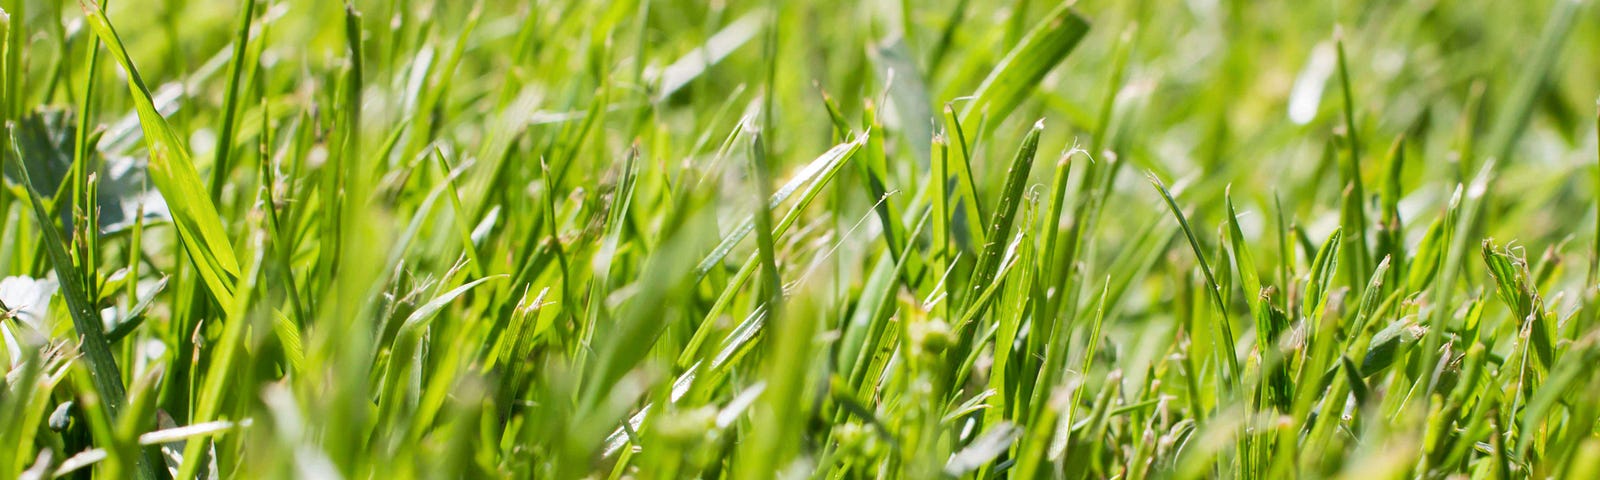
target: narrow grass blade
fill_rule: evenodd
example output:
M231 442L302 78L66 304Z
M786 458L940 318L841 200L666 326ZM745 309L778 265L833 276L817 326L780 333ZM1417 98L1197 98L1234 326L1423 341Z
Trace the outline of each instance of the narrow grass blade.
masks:
M991 240L985 245L980 254L969 285L976 291L989 287L997 274L1001 258L1007 246L1001 239L1008 238L1017 213L1038 146L1039 139L1044 127L1041 119L1028 132L1011 164L997 207L993 213L984 237Z
M1234 336L1226 314L1227 306L1212 268L1204 253L1204 249L1195 235L1186 217L1165 184L1152 172L1148 172L1148 179L1161 195L1173 215L1177 220L1195 255L1206 280L1205 288L1208 292L1217 313L1213 327L1219 336L1216 350L1221 357L1222 367L1220 374L1225 384L1232 386L1238 381L1236 376L1239 371L1237 356L1234 350Z
M68 311L79 339L80 347L85 355L94 388L99 396L109 417L117 419L127 399L121 371L112 352L98 311L85 288L85 283L66 249L66 244L56 227L53 218L44 208L45 202L34 188L25 164L18 167L29 196L33 217L43 234L44 249L58 276L61 291L68 305ZM146 480L160 478L154 459L147 455L138 461L137 477ZM19 158L23 158L15 139L11 137L12 152Z
M799 198L799 205L809 204L822 190L822 188L862 146L867 138L866 134L854 140L837 145L830 149L796 173L794 177L773 193L768 201L768 208L776 208L796 193L801 187L805 187ZM754 231L756 220L752 215L740 223L705 257L700 261L696 268L696 277L701 279L730 253L736 245Z
M228 80L224 102L222 123L214 156L210 195L213 201L220 201L222 188L226 181L230 168L233 138L237 124L235 120L239 107L241 77L245 69L251 25L257 0L241 0L243 4L239 14L238 25L232 49L232 58L229 64Z
M1559 0L1553 5L1541 33L1537 44L1533 48L1529 63L1519 67L1515 83L1502 109L1505 113L1498 114L1487 138L1487 150L1497 161L1489 165L1500 165L1505 164L1526 128L1537 105L1536 101L1541 91L1545 89L1556 67L1562 65L1558 62L1562 50L1585 2L1574 0Z
M1343 231L1340 229L1333 232L1318 251L1313 260L1307 284L1301 313L1302 317L1315 321L1320 319L1333 284L1333 278L1338 270L1338 256L1342 246Z

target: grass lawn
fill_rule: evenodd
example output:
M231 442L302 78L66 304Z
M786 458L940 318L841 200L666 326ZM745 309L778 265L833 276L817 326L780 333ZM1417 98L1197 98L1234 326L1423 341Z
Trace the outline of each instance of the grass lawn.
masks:
M1600 8L1585 0L1310 1L726 0L0 0L0 478L640 478L837 479L1600 478L1600 123Z

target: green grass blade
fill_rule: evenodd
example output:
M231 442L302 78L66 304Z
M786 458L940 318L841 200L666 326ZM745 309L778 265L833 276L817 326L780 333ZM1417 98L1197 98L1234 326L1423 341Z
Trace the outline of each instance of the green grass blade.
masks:
M993 126L1006 118L1027 96L1051 70L1071 53L1089 31L1089 22L1071 8L1071 2L1062 3L1038 22L1006 55L978 87L973 100L963 109L960 119L963 125L976 125L980 117L987 117Z
M35 190L27 167L19 164L24 187L29 195L33 217L43 234L44 249L59 279L59 284L68 306L68 311L87 362L94 389L100 398L109 417L118 419L127 398L121 371L112 352L99 314L87 292L79 269L74 264L52 216L45 211L44 201ZM152 456L146 455L139 460L136 474L139 479L157 479L162 477ZM13 135L9 136L15 158L24 158ZM8 124L6 128L8 134L13 127Z
M1179 223L1181 229L1189 243L1206 280L1204 288L1208 293L1217 314L1213 328L1219 334L1217 350L1223 368L1219 373L1225 385L1233 386L1238 381L1237 374L1239 370L1235 348L1234 336L1226 314L1227 306L1222 294L1222 290L1204 253L1203 247L1191 228L1187 218L1166 186L1154 173L1150 172L1147 177L1160 194L1171 212Z
M791 197L802 187L806 187L799 197L798 205L806 205L822 191L822 186L848 162L863 145L868 136L864 135L855 140L837 145L827 151L800 170L791 180L772 193L768 201L768 208L776 208ZM696 268L696 276L702 279L726 257L738 243L754 231L756 219L752 216L739 223L706 257L700 261Z
M988 287L997 275L1000 262L1008 243L1003 240L1009 238L1033 162L1037 152L1039 139L1044 127L1042 119L1034 124L1025 137L1016 155L1010 165L1006 181L984 236L991 241L986 244L979 255L970 284L975 292Z
M1543 28L1530 56L1531 60L1528 64L1520 66L1511 92L1502 108L1505 112L1498 115L1487 136L1487 151L1498 160L1490 165L1504 165L1528 125L1537 104L1536 100L1554 74L1563 48L1567 41L1574 24L1586 2L1571 0L1561 0L1554 3Z
M148 171L152 182L160 190L170 209L182 245L195 265L211 294L223 305L232 305L232 282L240 271L232 246L224 231L224 225L196 170L187 148L182 140L156 109L150 94L119 37L98 6L84 2L83 7L90 26L128 76L128 87L143 127L150 154Z
M223 116L214 157L211 184L211 197L213 201L220 201L223 186L230 170L232 148L236 126L235 120L239 107L241 77L245 69L250 35L250 28L253 18L256 0L242 0L243 5L240 10L237 29L232 49L233 55L229 65L228 79L223 109Z

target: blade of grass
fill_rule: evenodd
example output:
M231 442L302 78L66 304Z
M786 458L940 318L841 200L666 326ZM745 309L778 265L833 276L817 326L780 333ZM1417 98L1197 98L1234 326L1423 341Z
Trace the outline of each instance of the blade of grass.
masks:
M770 195L767 208L775 208L791 197L802 187L807 187L798 198L798 205L803 206L809 203L822 191L822 187L860 149L868 137L864 134L852 141L836 145L804 167L788 182ZM696 267L696 277L702 279L728 255L738 243L755 230L755 219L753 215L744 220L729 233L721 241Z
M1216 323L1212 326L1219 336L1215 350L1220 357L1221 367L1219 374L1224 385L1231 387L1237 387L1239 369L1232 329L1228 322L1225 302L1213 271L1204 253L1204 249L1195 235L1186 217L1165 185L1153 172L1148 172L1148 179L1156 188L1177 220L1195 255L1207 282L1205 287L1208 292L1216 312Z
M1231 256L1245 295L1244 299L1255 321L1256 329L1256 343L1264 362L1275 355L1279 338L1289 325L1278 320L1283 317L1273 315L1252 256L1249 251L1239 221L1239 216L1231 199L1231 187L1223 194L1227 215L1227 251ZM1288 411L1294 389L1290 383L1287 369L1280 363L1261 382L1265 396L1266 404L1276 406L1281 411Z
M1507 163L1512 152L1527 126L1537 104L1536 100L1544 90L1556 67L1562 66L1558 60L1574 24L1586 2L1574 0L1560 0L1553 5L1538 40L1531 53L1531 62L1521 67L1503 109L1506 113L1497 115L1487 137L1487 152L1497 160L1487 165L1501 165Z
M28 192L35 221L43 234L44 248L56 273L75 330L79 337L80 347L85 355L94 388L110 418L117 418L126 400L126 391L122 381L122 373L111 351L101 318L84 288L83 280L66 249L66 245L55 225L53 217L44 210L44 201L33 187L27 166L19 165L24 187ZM138 462L135 475L142 480L152 480L162 478L153 457L145 455ZM15 158L24 158L11 131L12 125L6 127Z
M979 292L990 286L997 274L1007 243L999 240L1009 238L1019 205L1023 202L1022 196L1038 149L1038 143L1044 126L1042 119L1035 123L1025 136L1012 162L995 211L983 237L992 240L985 245L980 254L971 279L968 283L971 287L969 293ZM980 313L982 307L973 305ZM957 325L958 330L964 325ZM966 316L974 316L970 312Z
M1071 2L1064 2L1042 18L1006 55L977 88L974 98L963 110L960 119L962 124L975 125L981 115L991 119L991 127L1007 117L1040 82L1043 78L1074 50L1089 30L1089 22L1071 8Z
M210 194L213 201L221 202L222 188L226 182L231 165L231 156L236 126L236 117L241 100L239 87L244 70L256 0L241 0L243 4L238 16L238 25L234 38L232 50L232 58L229 64L220 131L215 149L213 162Z
M150 157L148 168L150 179L161 192L170 210L180 241L212 295L222 305L232 305L232 283L239 270L232 246L223 229L224 225L209 195L205 192L188 150L178 135L156 109L149 92L117 34L99 7L91 3L82 3L84 12L92 29L128 75L128 86L146 136Z

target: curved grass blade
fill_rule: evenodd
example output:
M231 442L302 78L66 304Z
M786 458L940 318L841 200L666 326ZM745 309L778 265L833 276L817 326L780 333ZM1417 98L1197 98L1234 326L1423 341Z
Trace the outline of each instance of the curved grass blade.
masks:
M1236 375L1239 369L1235 346L1234 336L1226 317L1226 304L1212 268L1204 253L1204 249L1195 235L1186 217L1166 186L1154 172L1147 172L1148 180L1155 186L1178 222L1189 243L1207 281L1206 286L1218 314L1218 321L1215 326L1221 337L1222 348L1216 349L1223 358L1223 369L1220 373L1225 383L1231 385L1237 382Z
M1273 315L1253 260L1245 241L1230 191L1225 193L1225 203L1227 214L1228 253L1232 256L1234 266L1242 283L1246 302L1256 323L1257 347L1264 359L1277 348L1277 340L1288 326L1283 315ZM1282 411L1288 411L1293 391L1286 365L1279 363L1273 366L1262 383L1268 404L1276 406Z
M128 75L128 86L147 140L150 157L148 169L149 177L166 200L182 246L189 255L206 286L221 305L232 305L232 280L240 272L233 248L224 231L222 221L196 170L189 152L178 135L157 110L150 94L119 37L98 5L86 2L81 5L91 27Z

